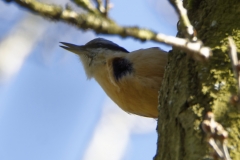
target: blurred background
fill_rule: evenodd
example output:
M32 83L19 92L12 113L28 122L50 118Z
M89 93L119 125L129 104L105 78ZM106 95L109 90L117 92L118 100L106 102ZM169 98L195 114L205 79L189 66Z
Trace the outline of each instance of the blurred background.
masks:
M14 3L5 3L0 0L0 160L148 160L152 159L156 152L157 134L156 130L157 120L128 114L119 109L107 96L95 80L87 80L82 66L77 56L59 47L59 42L67 42L77 44L84 44L97 37L105 38L116 43L130 51L132 51L142 48L154 47L158 46L167 51L171 49L170 47L151 42L147 42L143 43L137 40L130 38L123 39L117 36L96 35L93 31L83 31L61 22L51 22L39 16L33 14L25 10ZM169 4L167 0L163 1L153 0L110 0L114 7L109 11L109 16L121 25L133 26L137 26L154 30L169 35L175 36L177 19L175 12ZM45 1L45 2L64 6L69 2L66 0Z

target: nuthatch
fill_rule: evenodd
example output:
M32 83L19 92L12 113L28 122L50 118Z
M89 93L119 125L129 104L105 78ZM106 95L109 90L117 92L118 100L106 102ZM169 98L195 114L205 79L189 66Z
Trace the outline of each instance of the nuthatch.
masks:
M130 53L122 47L108 40L101 38L97 38L83 45L77 45L61 42L64 46L59 46L78 55L79 55L84 67L86 74L89 79L93 77L101 86L109 97L121 108L126 112L136 114L141 116L157 118L158 116L158 92L160 88L162 79L163 79L164 69L167 62L167 53L156 47L152 48L136 50Z

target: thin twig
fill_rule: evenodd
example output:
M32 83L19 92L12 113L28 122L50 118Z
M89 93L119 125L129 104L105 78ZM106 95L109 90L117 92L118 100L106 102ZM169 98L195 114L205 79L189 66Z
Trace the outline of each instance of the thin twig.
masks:
M167 36L162 34L158 34L157 36L157 40L173 46L181 49L186 52L193 58L196 60L200 61L204 61L208 59L211 55L211 50L210 48L203 45L201 41L198 41L192 42L186 39L178 38L179 37Z
M182 0L169 0L169 2L173 5L175 9L178 14L183 26L185 29L185 37L189 39L191 41L196 41L198 40L196 36L195 35L194 27L191 24L189 19L187 15L187 10L183 7L183 3Z
M169 1L173 6L178 14L182 24L185 30L184 29L185 37L186 37L188 42L186 44L187 47L181 48L185 51L192 57L196 60L202 61L207 59L210 57L211 53L211 49L208 47L203 46L203 45L202 41L198 40L195 34L195 32L194 28L191 24L187 15L187 10L183 7L183 3L182 0L169 0Z
M100 12L103 14L105 13L105 9L103 4L102 1L103 0L95 0L96 5L97 3L97 8L99 11Z
M228 37L229 44L228 48L229 52L229 57L230 57L233 70L235 77L237 81L238 87L238 91L237 95L233 95L230 100L230 103L238 107L240 107L240 72L239 74L240 70L240 65L237 54L237 48L232 37Z
M208 142L210 145L215 151L217 156L222 158L223 156L224 158L224 155L220 148L219 147L216 143L214 139L213 138L209 138Z
M95 2L97 6L98 11L104 16L107 17L108 16L108 12L111 7L110 8L109 0L105 0L105 6L102 1L103 0L95 0Z
M214 115L212 112L208 112L205 117L201 125L201 126L203 130L206 134L207 140L210 145L213 149L214 150L214 154L211 156L217 156L212 158L214 158L226 160L231 160L231 159L228 152L226 144L227 142L228 133L227 132L223 127L223 126L214 120Z
M240 68L239 67L239 63L237 53L237 49L233 39L231 38L233 37L228 37L229 43L229 55L231 60L233 71L235 75L236 80L237 78L238 88L238 95L240 95L240 76L239 72Z
M101 13L96 9L95 8L92 4L90 0L72 0L72 2L73 2L77 5L84 9L90 13L97 14Z
M108 13L111 7L110 5L110 1L109 0L105 0L105 16L108 16Z

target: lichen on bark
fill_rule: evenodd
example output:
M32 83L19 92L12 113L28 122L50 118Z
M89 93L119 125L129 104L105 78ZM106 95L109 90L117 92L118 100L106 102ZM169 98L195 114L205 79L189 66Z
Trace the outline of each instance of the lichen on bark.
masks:
M191 21L198 33L198 37L208 46L212 47L213 55L207 62L203 63L194 61L179 50L175 49L169 54L169 60L161 89L160 88L159 106L158 134L159 134L157 155L155 156L155 160L169 160L182 159L186 160L197 159L208 159L211 151L204 139L204 135L199 126L206 111L213 111L216 117L216 121L220 122L229 133L228 146L232 160L240 159L240 140L239 136L240 130L240 116L237 109L229 104L229 99L232 93L236 93L236 81L232 72L229 58L227 50L227 37L232 35L239 49L240 47L240 30L239 32L240 21L238 17L240 10L240 1L236 0L220 0L216 1L212 0L205 1L193 0L183 0L188 9L188 14Z

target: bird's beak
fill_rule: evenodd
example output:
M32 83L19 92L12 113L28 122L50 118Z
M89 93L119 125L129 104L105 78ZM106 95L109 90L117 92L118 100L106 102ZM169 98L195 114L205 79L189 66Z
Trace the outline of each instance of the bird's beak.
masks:
M64 42L60 42L62 45L59 46L69 51L77 54L82 51L84 51L84 46L80 46L68 43Z

